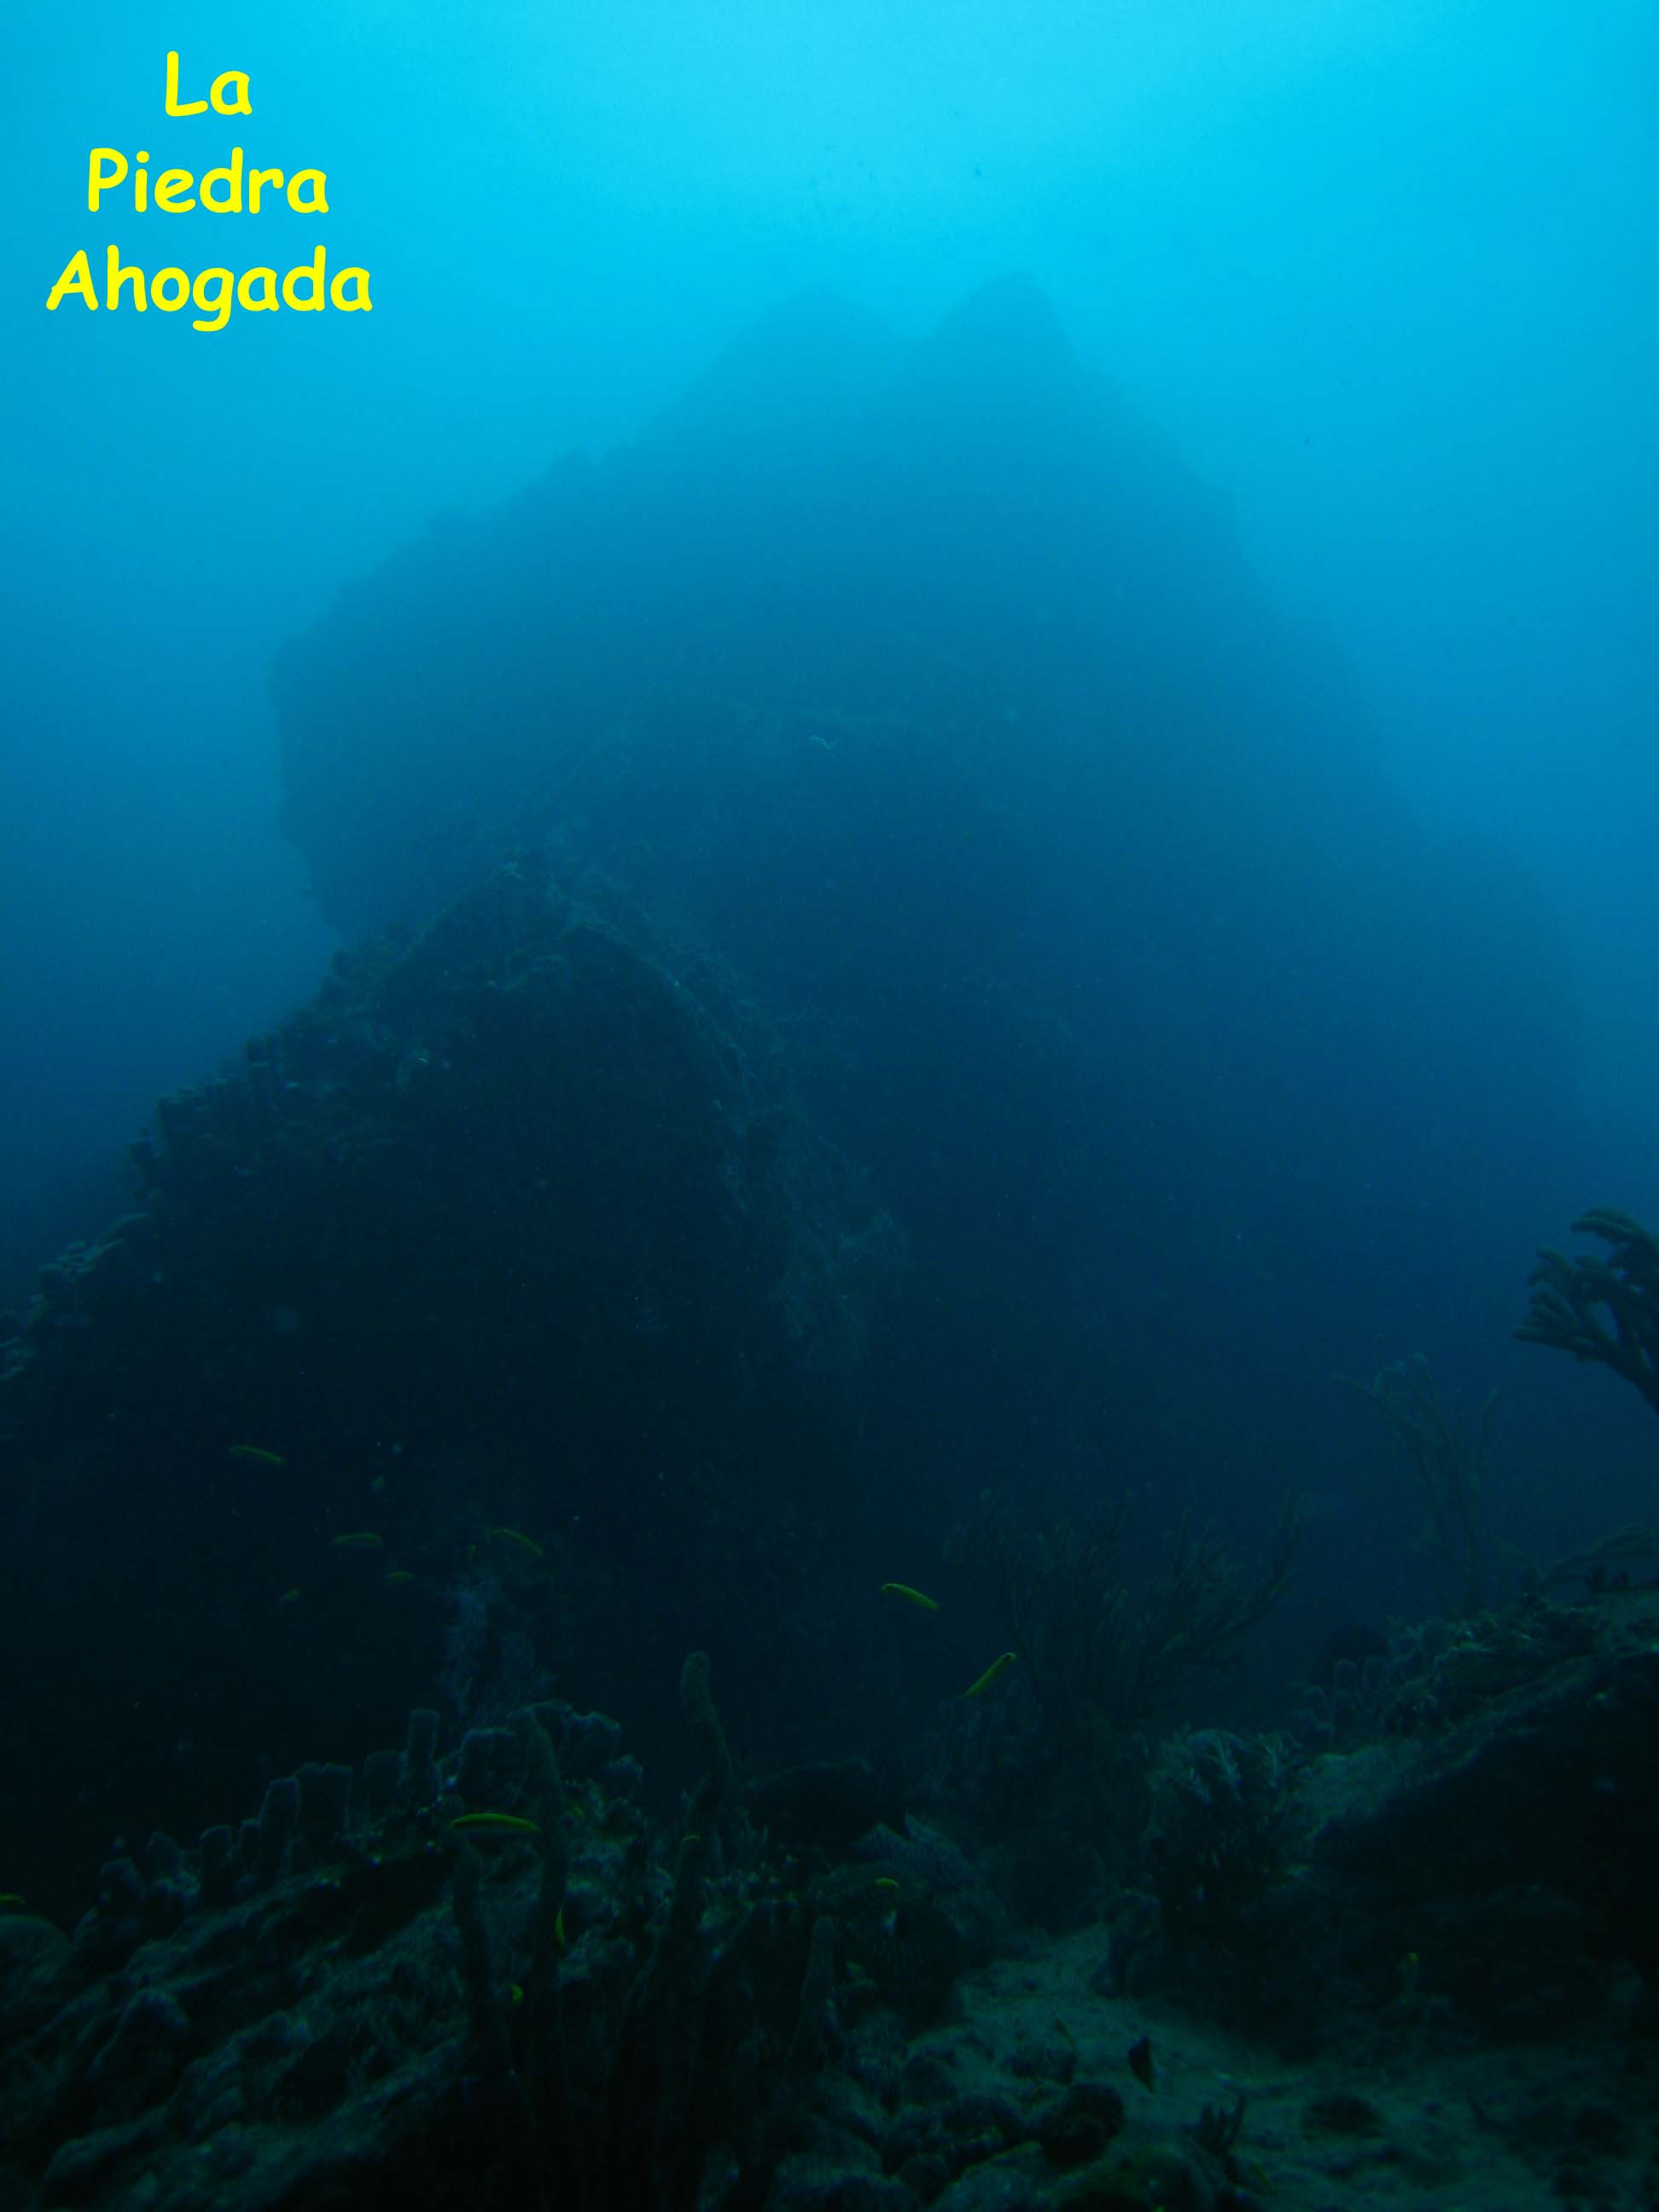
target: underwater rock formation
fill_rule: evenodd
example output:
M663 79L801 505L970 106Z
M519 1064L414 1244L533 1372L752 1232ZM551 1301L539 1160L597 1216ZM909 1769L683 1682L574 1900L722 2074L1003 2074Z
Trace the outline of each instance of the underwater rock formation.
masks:
M1422 2039L1425 2024L1456 2049L1589 2035L1650 2035L1659 2014L1659 1784L1651 1753L1659 1724L1659 1591L1650 1583L1565 1605L1536 1595L1504 1610L1399 1633L1360 1741L1308 1758L1304 1747L1275 1747L1269 1790L1262 1762L1248 1742L1218 1759L1209 1731L1176 1766L1187 1777L1151 1838L1164 1900L1160 1935L1131 1914L1125 1936L1143 1977L1160 1942L1176 1946L1175 1977L1299 2049L1386 2039L1391 2029Z
M1224 1351L1270 1305L1242 1362L1255 1373L1304 1332L1276 1398L1352 1357L1332 1323L1359 1272L1405 1285L1426 1340L1460 1325L1437 1262L1442 1241L1508 1243L1517 1190L1540 1184L1567 1113L1572 995L1560 937L1533 889L1500 854L1437 846L1393 787L1358 690L1329 642L1274 608L1250 570L1227 506L1073 347L1036 288L1015 278L985 286L927 337L908 341L823 295L769 316L637 437L596 460L573 455L501 508L455 523L355 581L276 667L287 822L324 912L348 934L428 915L528 836L544 840L568 881L607 880L722 965L775 1026L788 1080L903 1224L921 1271L906 1359L916 1391L961 1395L988 1481L1014 1455L1161 1445L1142 1384L1190 1342ZM1225 1406L1224 1356L1184 1363L1182 1402Z
M276 671L288 829L306 857L323 911L348 933L426 916L527 836L599 847L609 825L580 810L623 785L592 780L595 752L624 752L636 787L663 774L708 805L720 780L748 767L721 731L654 732L639 722L663 702L687 699L765 726L762 774L836 751L869 716L994 725L1006 751L1034 751L1097 798L1161 811L1177 781L1211 778L1207 828L1188 811L1194 840L1263 826L1291 804L1337 834L1381 792L1338 670L1317 653L1298 656L1250 581L1226 510L1108 385L1079 363L1051 307L1027 281L987 285L924 342L908 344L830 295L810 295L766 318L639 436L595 463L574 454L495 514L460 522L398 554L283 653ZM1327 750L1317 739L1334 722L1345 741Z
M813 1625L835 1547L806 1558L786 1533L799 1493L832 1467L851 1500L846 1445L885 1246L841 1168L767 1086L761 1032L713 970L644 945L525 860L511 864L418 934L342 956L314 1004L249 1048L244 1067L161 1105L155 1139L135 1147L143 1194L99 1244L48 1269L21 1331L0 1349L0 1439L7 1465L0 1638L7 1682L0 1741L40 1810L4 1886L30 1888L103 1845L122 1801L182 1826L307 1741L318 1711L335 1712L338 1752L438 1675L461 1718L539 1694L581 1646L585 1681L614 1697L718 1617L728 1660L757 1642L775 1658Z

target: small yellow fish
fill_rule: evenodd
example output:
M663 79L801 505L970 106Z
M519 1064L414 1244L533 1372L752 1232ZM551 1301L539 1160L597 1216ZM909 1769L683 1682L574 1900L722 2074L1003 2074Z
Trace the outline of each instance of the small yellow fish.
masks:
M228 1448L228 1457L271 1468L280 1468L285 1464L283 1455L264 1448L246 1443L239 1443Z
M353 1549L379 1549L383 1547L383 1540L379 1534L372 1532L355 1532L338 1535L331 1540L331 1547L337 1550Z
M1011 1651L1000 1655L986 1671L963 1695L964 1700L976 1698L990 1687L1006 1668L1015 1662L1017 1655Z
M539 1835L540 1830L537 1824L525 1818L498 1811L482 1811L461 1815L451 1820L448 1824L452 1831L465 1832L492 1832L504 1834Z
M921 1609L935 1613L940 1609L937 1602L915 1588L896 1582L887 1582L879 1586L879 1595L896 1596Z
M544 1549L532 1540L515 1530L503 1526L486 1528L486 1537L492 1540L498 1538L521 1549L529 1555L539 1560L545 1558Z

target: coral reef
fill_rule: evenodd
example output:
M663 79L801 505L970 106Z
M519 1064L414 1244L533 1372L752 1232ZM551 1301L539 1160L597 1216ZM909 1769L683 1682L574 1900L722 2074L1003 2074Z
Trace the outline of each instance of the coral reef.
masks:
M251 1820L111 1860L70 1936L9 1902L0 1918L0 2202L49 2211L292 2211L332 2202L580 2212L906 2212L906 2208L1314 2212L1377 2185L1452 2202L1478 2166L1504 2203L1590 2202L1631 2212L1645 2199L1659 1941L1650 1896L1659 1829L1650 1751L1659 1709L1659 1594L1630 1591L1489 1617L1479 1634L1505 1664L1431 1718L1359 1752L1304 1758L1282 1740L1202 1729L1170 1738L1158 1762L1138 1875L1107 1919L1053 1939L982 1912L983 1869L935 1829L873 1830L808 1882L751 1828L701 1656L682 1668L681 1712L696 1773L680 1808L654 1820L615 1722L550 1700L443 1747L436 1714L413 1713L403 1748L281 1778Z
M0 2136L8 2190L38 2189L43 2203L299 2206L367 2185L410 2207L468 2203L579 2207L586 2212L684 2212L721 2144L730 2159L722 2201L758 2206L795 2130L775 2092L799 2093L817 2069L829 2003L835 1922L810 1926L763 1868L726 1871L718 1832L730 1767L701 1657L685 1667L682 1698L703 1769L672 1855L659 1854L637 1806L638 1769L615 1753L615 1728L556 1704L524 1712L488 1747L470 1735L449 1757L433 1757L433 1715L415 1715L404 1753L371 1759L362 1776L321 1767L271 1785L258 1818L185 1850L164 1837L104 1869L95 1904L67 1940L40 1920L0 1916L0 2030L18 2060L0 2082Z

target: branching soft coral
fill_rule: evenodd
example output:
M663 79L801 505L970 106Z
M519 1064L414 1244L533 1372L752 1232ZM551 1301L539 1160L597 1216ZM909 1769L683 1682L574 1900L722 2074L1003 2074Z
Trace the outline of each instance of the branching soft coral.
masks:
M1574 1232L1599 1237L1611 1248L1606 1260L1590 1254L1573 1259L1546 1247L1530 1279L1532 1296L1530 1315L1514 1334L1522 1340L1570 1351L1577 1360L1602 1363L1634 1385L1655 1410L1659 1412L1659 1242L1632 1218L1613 1209L1597 1209L1582 1215L1571 1224Z
M1420 1353L1409 1360L1380 1367L1370 1383L1350 1382L1375 1406L1414 1472L1425 1513L1425 1531L1419 1548L1454 1578L1464 1614L1479 1613L1491 1600L1495 1552L1486 1519L1486 1429L1496 1393L1489 1394L1472 1421L1441 1396L1425 1358Z
M1126 1512L1121 1499L1089 1517L1038 1529L1021 1524L1007 1499L987 1492L976 1517L953 1533L946 1556L1001 1613L1002 1629L1035 1692L1052 1747L1058 1752L1119 1750L1166 1708L1187 1678L1224 1660L1276 1604L1289 1582L1299 1523L1294 1503L1285 1509L1269 1554L1251 1569L1235 1561L1213 1528L1183 1521L1170 1539L1161 1573L1131 1575L1120 1558Z

